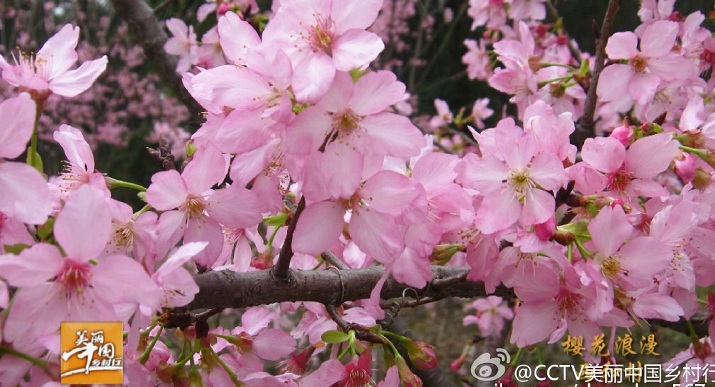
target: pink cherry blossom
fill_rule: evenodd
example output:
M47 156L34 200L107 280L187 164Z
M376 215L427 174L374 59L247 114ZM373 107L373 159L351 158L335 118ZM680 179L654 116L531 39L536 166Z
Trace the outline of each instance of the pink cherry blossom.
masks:
M452 122L454 118L452 113L446 101L439 99L435 99L434 104L437 114L430 120L430 124L433 128L437 128L448 125Z
M652 180L656 176L668 168L672 160L676 157L678 150L678 143L672 139L672 135L668 133L661 133L637 140L626 150L621 142L612 137L587 139L583 146L582 153L583 162L589 167L602 173L597 175L591 174L589 182L583 179L584 173L575 174L578 169L573 169L568 172L576 181L576 189L585 193L590 193L606 189L613 195L627 200L641 196L653 197L667 194L663 187Z
M523 302L519 307L514 318L511 342L519 347L523 347L537 343L548 338L550 343L556 342L568 331L571 336L594 337L601 333L597 323L589 319L587 311L593 303L595 298L594 290L581 284L578 277L572 269L560 274L545 266L540 266L534 274L534 277L520 283L514 290L517 295Z
M502 121L495 131L496 141L496 155L486 154L481 158L471 153L465 159L461 180L466 187L477 189L484 197L477 213L476 224L482 231L489 234L508 228L518 221L524 226L546 222L554 211L555 201L553 196L544 190L556 190L566 184L567 178L560 160L554 154L546 152L537 153L535 138L529 133L524 133L509 119Z
M207 241L209 245L194 259L203 266L211 267L221 252L224 240L221 224L231 227L249 227L255 225L262 219L256 195L251 191L235 184L223 189L211 190L213 186L223 181L227 171L226 159L213 144L203 149L199 150L181 174L174 170L160 172L154 175L146 194L148 203L160 211L166 211L161 218L165 221L168 228L175 230L176 240L183 234L185 242Z
M541 20L545 18L546 14L546 7L544 4L545 0L513 0L509 7L509 17L515 20L531 19L536 20Z
M35 55L20 53L20 58L15 58L16 64L11 66L4 57L0 54L0 66L3 70L2 76L8 83L23 90L32 92L35 99L42 102L52 93L67 97L73 97L87 90L105 69L108 61L106 56L82 64L78 69L69 70L77 61L78 55L75 49L77 45L80 31L78 27L73 27L67 23L58 33L51 37Z
M58 131L53 134L54 139L58 142L63 149L68 160L68 164L65 173L61 174L59 183L60 191L64 194L70 191L76 190L81 185L88 184L99 189L104 191L109 195L108 188L103 174L99 172L95 171L95 163L91 148L85 139L83 134L79 129L66 125L61 125Z
M110 216L103 193L89 186L83 186L69 196L54 225L54 235L66 256L55 246L44 243L36 244L22 252L20 256L8 255L0 256L0 266L10 285L20 288L16 295L4 328L4 338L11 342L29 340L55 331L61 321L108 321L125 320L130 316L115 309L115 305L124 303L143 304L153 304L159 295L158 290L140 264L128 257L121 255L107 256L96 262L96 259L103 250L111 234ZM36 321L32 326L27 326L26 321Z
M477 324L479 328L481 335L485 337L493 335L499 335L504 326L504 320L509 320L513 318L514 314L511 308L506 305L501 297L495 296L487 296L489 297L479 299L469 304L465 309L472 309L476 310L476 314L467 316L463 320L463 324L466 326L473 324Z
M189 70L192 64L197 63L198 49L196 42L196 35L192 26L188 26L181 20L176 18L172 18L166 21L166 25L173 36L167 40L164 46L164 50L170 54L179 56L179 60L177 64L177 72L182 73Z
M475 101L472 108L471 116L474 121L475 126L479 129L484 129L486 126L484 120L492 116L494 111L488 107L489 103L490 102L488 98L480 98Z
M468 14L473 20L471 28L473 30L480 26L486 25L487 28L497 30L506 23L506 6L513 1L511 0L470 0L469 5Z
M638 38L633 32L620 32L615 34L610 38L606 47L606 52L610 59L629 61L627 64L616 63L606 67L602 72L597 91L599 97L604 101L613 101L623 97L621 89L609 86L616 84L624 85L625 90L633 100L643 102L653 98L658 87L661 82L688 78L694 75L696 70L693 64L678 54L671 51L678 33L678 24L671 21L661 20L653 23L645 29L638 45Z
M492 73L489 54L486 48L486 41L482 38L478 42L472 39L467 39L463 42L468 51L462 56L462 61L467 67L468 79L487 80Z
M294 68L310 70L296 73L293 80L293 89L298 100L304 102L317 100L327 91L336 71L349 71L355 69L364 69L384 49L384 43L375 33L365 31L374 21L382 5L382 0L359 1L355 0L340 1L336 0L310 0L306 2L284 2L262 34L264 43L275 45L283 49L290 58Z
M672 253L670 248L653 237L643 236L633 237L634 229L628 221L621 206L615 207L604 207L599 213L589 224L588 229L591 234L594 251L593 259L587 261L592 264L600 271L604 278L616 285L628 289L634 289L646 286L651 283L654 275L667 267L672 259Z

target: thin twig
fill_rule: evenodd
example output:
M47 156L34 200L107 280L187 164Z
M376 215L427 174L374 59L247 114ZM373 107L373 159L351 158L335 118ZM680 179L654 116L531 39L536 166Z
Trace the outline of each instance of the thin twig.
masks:
M335 254L330 251L326 251L321 254L322 258L329 263L334 266L338 269L342 270L346 270L350 268L335 255Z
M284 243L279 255L278 261L272 270L272 274L279 279L284 279L288 278L289 268L291 260L294 254L292 248L292 243L296 225L301 214L305 207L305 198L303 195L297 207L290 224L289 225Z
M336 306L332 304L326 304L325 307L332 320L335 321L342 331L347 332L351 330L355 331L355 337L361 340L378 344L384 344L386 339L370 332L368 327L354 323L350 323L343 319L338 311Z
M584 104L584 113L577 125L575 131L572 136L572 143L580 149L586 138L595 136L594 125L594 119L597 101L597 97L596 93L600 75L605 65L605 59L606 55L605 50L615 19L620 4L620 0L609 0L608 6L599 34L596 46L596 54L594 68L587 95Z

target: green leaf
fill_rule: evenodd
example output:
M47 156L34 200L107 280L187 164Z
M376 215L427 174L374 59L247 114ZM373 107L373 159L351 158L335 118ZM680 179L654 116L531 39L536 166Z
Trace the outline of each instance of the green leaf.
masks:
M46 222L38 227L37 231L39 236L42 241L47 240L50 235L52 234L55 220L55 218L49 218Z
M277 227L285 225L288 218L288 214L283 212L281 212L277 214L276 215L264 218L263 221L267 223L270 226Z
M44 171L43 162L41 157L40 154L30 147L28 147L27 154L27 158L26 160L27 164L33 167L37 170L42 174Z
M15 254L15 255L19 254L25 249L31 247L28 245L20 243L19 243L17 244L10 245L6 245L5 244L4 249L6 253Z
M349 340L350 336L342 331L333 330L331 331L327 331L321 336L321 340L327 343L340 343L345 342Z
M574 235L578 239L583 241L590 240L591 238L590 232L588 230L588 221L583 220L576 222L558 226L558 229L569 232Z

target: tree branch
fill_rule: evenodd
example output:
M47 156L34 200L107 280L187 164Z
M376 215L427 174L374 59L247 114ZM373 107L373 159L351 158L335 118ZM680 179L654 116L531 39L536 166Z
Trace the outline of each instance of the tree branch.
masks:
M580 149L586 139L595 135L594 126L594 118L597 101L597 97L596 93L599 80L600 74L605 66L605 48L611 32L620 3L620 0L609 0L608 7L601 26L596 46L596 54L594 68L587 95L584 104L584 114L578 122L575 131L572 136L572 143Z
M301 214L305 207L305 196L303 196L300 201L294 213L290 224L289 225L284 243L279 255L277 264L271 269L272 273L276 278L284 280L287 279L289 271L289 265L294 254L292 248L293 237L297 223Z
M201 114L204 110L193 98L184 87L181 76L176 72L177 58L168 54L164 50L164 45L168 38L152 10L144 0L110 0L113 6L119 16L128 24L129 30L136 42L142 47L147 60L153 64L154 70L163 82L171 88L175 95L189 110L191 126L199 126L203 120Z
M262 305L287 301L310 301L325 304L333 303L339 300L343 302L367 299L384 272L384 267L373 266L368 268L344 270L324 270L312 271L290 270L286 280L281 280L270 274L270 270L251 272L211 271L196 275L194 278L200 289L193 302L188 305L188 309L209 308L238 308ZM390 277L382 288L381 297L387 299L405 296L431 297L437 300L449 297L463 297L470 298L487 296L483 284L470 281L463 277L458 281L449 281L449 286L439 286L434 282L446 278L462 277L469 271L469 267L454 267L432 266L434 280L424 288L408 292L404 292L409 286L399 283ZM496 293L504 297L514 297L513 292L505 288L498 288Z
M200 290L192 302L186 308L190 309L241 308L284 302L294 302L299 301L316 302L328 305L357 300L368 299L372 290L384 273L384 267L374 266L369 268L342 270L318 270L314 271L290 270L286 279L278 279L267 270L251 272L211 271L195 275L194 278ZM433 279L423 289L416 289L400 283L390 276L381 290L381 298L385 299L410 297L418 301L426 298L435 301L450 297L473 298L487 296L483 283L466 280L466 275L471 268L464 266L432 266ZM647 320L648 324L666 327L685 334L689 333L686 319L674 322L653 319ZM696 329L696 334L700 337L706 336L708 316L700 314L690 319ZM511 289L499 285L494 294L511 300L516 297ZM407 307L412 302L407 301Z

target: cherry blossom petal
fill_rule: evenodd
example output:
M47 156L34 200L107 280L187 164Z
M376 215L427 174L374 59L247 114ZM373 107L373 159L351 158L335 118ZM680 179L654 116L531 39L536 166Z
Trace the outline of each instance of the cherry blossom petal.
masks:
M195 242L209 242L205 249L195 255L193 259L196 263L206 267L211 267L218 258L223 248L224 241L223 230L221 226L214 220L207 217L200 219L190 219L184 234L184 243Z
M626 151L623 145L616 139L609 137L588 138L584 144L581 153L582 159L591 166L599 171L608 173L617 171L621 168L626 157Z
M302 55L297 59L292 59L293 68L301 70L295 71L292 84L296 98L300 102L316 102L327 91L335 75L336 68L333 62L332 58L321 52L311 54L306 53Z
M659 20L648 26L641 37L640 45L640 49L643 54L649 57L660 57L665 55L672 50L679 31L679 27L677 22L668 20ZM615 59L628 59L626 58L614 58Z
M417 128L412 124L410 120L406 117L391 113L384 112L368 116L362 120L361 125L367 132L370 137L371 150L377 153L388 154L395 157L410 157L418 155L424 141L422 136Z
M478 210L475 222L478 228L486 234L491 234L498 231L503 230L514 224L519 219L521 208L518 199L514 197L512 193L507 191L505 188L486 196Z
M509 169L503 162L491 155L486 155L481 158L470 152L463 160L460 170L460 179L464 187L477 189L483 194L487 194L503 188L504 184L503 182L508 175Z
M363 0L361 1L332 1L331 8L331 18L334 22L336 26L336 33L340 34L350 29L367 29L375 20L382 6L383 0Z
M615 33L609 38L605 50L610 59L629 59L635 56L638 51L637 44L638 46L638 37L632 32L629 31L625 32L621 32Z
M186 243L174 251L159 268L155 273L155 275L167 276L167 274L171 273L182 266L183 264L187 262L195 255L202 251L208 244L207 242L194 242L190 243Z
M3 123L0 127L0 158L14 159L24 152L32 135L35 116L35 104L26 92L17 97L7 99L0 104L0 116L3 120Z
M208 201L206 209L211 217L223 225L233 228L247 228L255 226L262 220L262 216L259 210L261 206L258 198L255 193L236 184L234 184L227 188L218 190L213 193Z
M521 348L538 343L551 335L556 329L559 323L556 303L552 302L524 302L518 309L513 321L513 325L511 339L511 343Z
M640 139L632 144L628 149L625 160L625 166L627 171L632 172L635 177L646 179L651 179L667 169L670 164L676 156L678 152L679 143L672 139L671 133L660 133L655 135L650 136Z
M366 116L380 112L400 101L404 98L406 88L404 84L398 81L394 73L387 71L379 71L365 74L358 80L354 87L354 91L351 104L355 113L362 116Z
M616 252L618 249L633 232L633 228L627 219L625 214L620 206L615 207L606 207L602 208L598 215L589 223L588 229L591 233L592 241L600 253L604 256L609 256Z
M392 261L398 257L404 246L404 237L398 224L396 224L393 217L375 211L371 211L363 209L353 214L350 223L350 235L357 246L364 252L383 263Z
M213 186L221 182L226 175L228 165L224 156L216 146L209 142L205 148L197 151L192 161L188 163L181 174L181 176L185 181L188 192L197 195L203 194Z
M423 257L410 248L406 248L400 256L395 262L392 272L393 277L399 282L418 289L422 289L433 276L428 260L423 259Z
M63 209L57 217L54 226L54 235L68 256L81 260L87 260L95 258L102 252L112 233L111 222L111 217L104 194L100 191L87 185L83 185L71 194L67 200Z
M651 99L655 94L661 81L659 77L650 73L636 73L631 76L627 85L627 90L631 98L642 103L645 103Z
M329 248L338 240L343 228L345 207L333 202L327 201L322 202L318 202L307 205L298 220L296 227L292 246L294 251L310 255L316 255L321 253Z
M269 329L264 329L253 338L253 350L257 356L265 360L276 361L292 353L296 348L296 340L289 334L287 332L276 329L268 328Z
M355 87L355 84L349 72L337 71L333 80L328 90L326 91L318 102L316 106L320 107L321 109L331 113L341 113L347 109L352 105L352 100ZM361 115L363 114L356 112L354 112Z
M670 264L672 257L672 253L671 248L652 237L638 237L629 242L620 249L619 253L621 257L620 266L623 270L630 272L630 275L636 275L640 277L648 277L659 272L664 269Z
M51 194L46 181L38 171L26 164L13 162L0 162L0 169L0 205L0 211L24 223L35 224L43 224L52 210Z
M363 69L367 67L369 63L373 61L384 48L384 44L377 34L363 30L357 29L350 29L343 34L332 44L332 56L334 65L337 70L344 71L349 71L355 69Z
M22 251L19 256L11 255L0 255L0 270L2 277L6 279L11 286L20 287L36 286L45 283L58 275L62 267L62 257L56 247L45 243L39 243L28 248Z
M321 364L317 370L299 379L299 386L303 387L322 386L330 386L343 380L346 376L345 368L340 361L333 359L334 360L329 360Z
M131 303L154 306L159 304L161 295L157 286L148 275L142 266L135 260L125 256L119 255L103 257L92 273L92 285L95 291L102 295L103 299L113 303L127 302Z
M64 124L60 126L59 130L53 133L53 137L60 145L63 149L66 157L71 164L80 168L88 172L94 172L95 164L92 151L84 136L80 130L71 126Z
M568 181L568 177L564 171L563 164L555 154L543 152L539 154L533 159L531 167L529 169L529 178L545 189L548 190L556 190L566 185Z
M43 46L37 53L37 57L42 59L43 66L48 66L45 70L49 80L51 80L58 75L65 72L77 62L78 55L75 49L78 43L80 28L67 23L61 30L47 40Z
M460 160L454 155L443 153L434 152L427 154L419 159L412 169L412 178L419 182L428 191L442 187L454 181L457 176L457 166Z
M218 21L218 31L220 38L221 48L228 59L235 64L240 65L245 65L249 49L260 44L261 42L257 32L249 23L243 20L234 12L226 12Z
M108 61L107 56L103 56L95 60L84 62L79 68L63 73L50 81L49 86L53 93L67 97L74 97L87 90L101 74L105 71Z
M398 215L408 207L420 192L416 188L414 182L405 176L395 172L389 171L380 171L368 179L364 184L361 190L361 196L371 209L388 214Z
M185 269L179 267L178 269L161 276L160 289L161 287L161 298L160 307L179 307L187 305L192 301L199 290L192 275Z
M678 321L684 313L683 308L671 297L657 293L648 293L636 297L632 306L634 314L639 317L645 319L659 319L667 321Z
M349 198L356 192L361 182L363 170L363 155L350 146L341 143L337 143L328 147L324 153L318 153L313 157L319 157L319 170L306 170L306 181L308 176L317 172L322 176L314 176L313 180L320 178L324 181L325 187L325 192L334 198Z
M526 133L515 139L501 136L497 136L495 140L498 151L510 168L520 169L528 165L536 153L536 142L531 134ZM498 129L497 135L501 131Z
M530 189L525 192L524 201L524 205L520 217L520 221L522 225L527 226L545 222L547 220L553 215L555 208L555 201L552 195L544 191L537 189Z
M148 188L146 192L147 201L151 206L160 211L165 211L180 207L186 200L188 192L186 185L184 181L177 171L173 170L169 170L156 173L152 177L152 183Z
M629 65L615 63L605 67L601 73L600 79L597 88L597 94L600 99L604 101L615 101L620 100L623 96L623 85L629 85L632 77L634 76L633 71ZM621 85L621 87L613 87L613 85Z
M214 140L222 152L234 154L241 154L255 149L266 143L270 138L270 132L264 129L271 122L261 117L261 110L252 110L248 111L240 110L234 110L226 116L215 135Z

